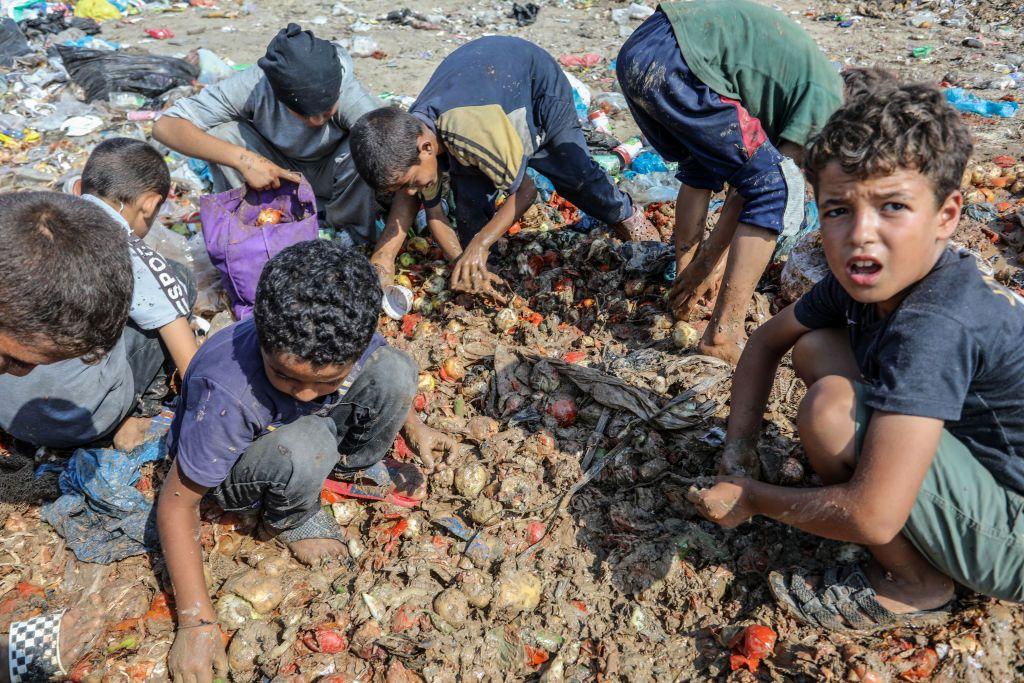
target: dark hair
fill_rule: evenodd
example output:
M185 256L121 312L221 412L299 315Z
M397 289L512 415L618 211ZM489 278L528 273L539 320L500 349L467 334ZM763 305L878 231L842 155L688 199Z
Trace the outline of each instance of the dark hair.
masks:
M805 159L806 172L816 189L821 171L832 161L838 162L844 172L862 179L890 174L902 168L916 170L929 178L938 203L960 188L964 170L973 149L971 138L957 111L951 106L938 88L923 83L905 83L873 88L850 100L834 113L818 136L809 145Z
M337 243L318 239L298 243L283 250L268 262L262 271L257 287L254 314L259 343L264 351L291 354L315 366L346 363L357 359L368 345L377 326L382 306L382 292L377 276L366 257Z
M47 340L68 358L81 357L87 361L94 361L110 350L120 337L130 308L134 279L125 230L102 209L83 199L67 194L48 192L0 193L0 330L29 339Z
M374 190L384 190L392 185L413 166L419 162L418 139L423 127L416 117L396 107L387 107L368 112L357 121L351 131L350 148L358 173Z
M840 75L844 82L844 91L845 99L849 100L877 87L898 85L898 77L893 71L880 67L851 67L841 71Z
M127 203L133 202L146 191L153 191L166 200L170 189L170 175L166 162L156 149L144 141L130 138L114 137L103 141L94 148L86 163L82 174L81 187L82 194L90 194L107 199Z

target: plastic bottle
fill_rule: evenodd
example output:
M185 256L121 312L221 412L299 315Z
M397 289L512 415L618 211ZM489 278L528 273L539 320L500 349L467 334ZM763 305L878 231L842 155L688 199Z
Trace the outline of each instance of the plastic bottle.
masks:
M204 48L199 48L197 52L199 59L199 64L200 74L198 79L199 83L206 85L210 85L233 75L235 72L226 62L213 52Z
M655 172L666 172L668 169L663 158L656 152L648 150L640 153L633 161L630 168L635 172L639 174L647 174Z
M588 119L591 125L594 129L607 134L611 134L610 124L610 120L607 114L602 110L598 109L588 115Z
M114 110L127 112L140 109L146 102L146 98L138 93L120 91L110 92L108 99L109 107Z

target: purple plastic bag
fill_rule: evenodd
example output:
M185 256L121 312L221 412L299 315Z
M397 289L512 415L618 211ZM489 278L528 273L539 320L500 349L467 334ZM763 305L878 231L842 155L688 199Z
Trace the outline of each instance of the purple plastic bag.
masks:
M212 263L220 272L223 285L231 301L233 314L237 320L243 320L252 314L258 280L264 265L274 256L288 246L318 237L315 194L304 177L299 185L282 179L281 188L258 191L243 185L219 194L202 196L199 202L203 236ZM274 208L284 213L280 223L256 226L260 210Z

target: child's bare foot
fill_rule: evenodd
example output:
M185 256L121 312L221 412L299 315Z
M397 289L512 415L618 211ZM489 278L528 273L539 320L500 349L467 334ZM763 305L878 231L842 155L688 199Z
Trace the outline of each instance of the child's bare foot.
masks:
M739 341L722 334L710 334L710 326L707 331L698 344L698 350L701 354L715 357L725 361L736 367L742 353L743 347Z
M288 542L287 546L294 557L301 563L308 566L316 566L335 559L347 557L347 548L340 540L321 538L312 538Z
M955 584L950 578L934 570L930 572L915 573L913 577L898 577L886 572L878 562L871 560L864 569L876 593L876 600L893 613L899 614L936 609L948 603L955 596Z
M113 437L113 444L116 449L127 452L133 450L142 444L144 440L152 421L152 418L127 417L117 430Z

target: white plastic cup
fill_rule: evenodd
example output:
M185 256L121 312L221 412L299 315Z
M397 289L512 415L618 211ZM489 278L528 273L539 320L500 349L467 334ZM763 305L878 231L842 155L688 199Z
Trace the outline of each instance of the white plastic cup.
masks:
M411 311L412 307L413 297L412 291L405 287L397 285L390 285L384 288L383 295L382 306L386 315L395 320L400 320Z

